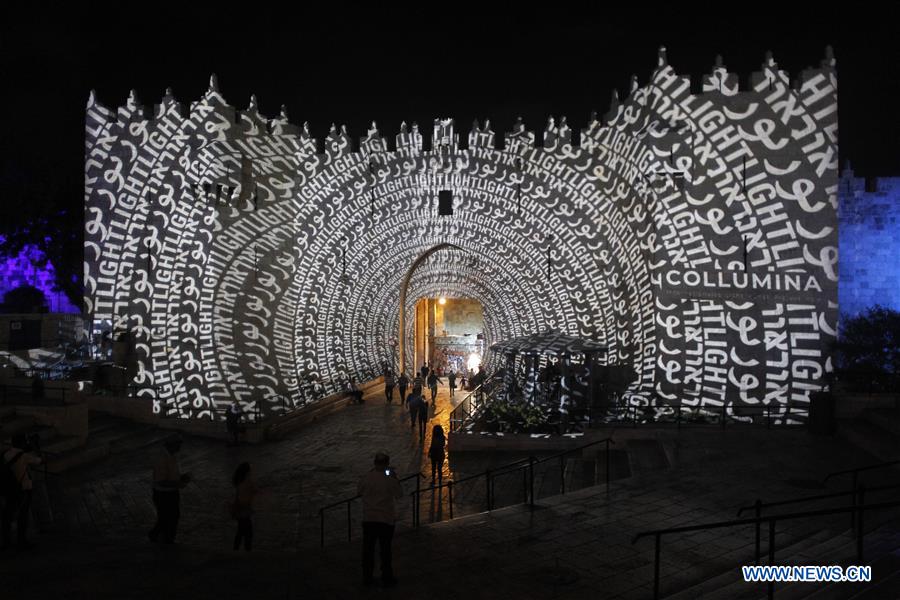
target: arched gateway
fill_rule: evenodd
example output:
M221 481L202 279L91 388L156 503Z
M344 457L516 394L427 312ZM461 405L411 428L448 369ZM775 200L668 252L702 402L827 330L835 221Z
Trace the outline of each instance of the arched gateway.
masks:
M632 364L640 376L630 389L634 403L682 400L688 406L803 402L828 368L827 350L836 322L836 238L837 144L836 79L832 56L794 82L769 57L744 91L721 64L704 78L702 93L692 94L689 80L674 73L661 49L657 68L646 86L633 85L627 100L615 98L604 120L593 119L575 143L565 120L550 120L540 141L519 122L502 138L477 122L461 146L452 120L435 120L430 151L416 126L402 126L391 149L373 125L355 151L346 130L333 127L321 153L306 129L258 114L255 99L241 112L226 104L213 77L208 92L185 113L169 92L150 116L133 97L114 112L91 97L87 108L85 270L87 312L135 335L138 357L136 386L154 386L186 416L205 417L232 398L261 403L278 393L301 405L341 386L348 375L365 380L396 356L388 340L397 336L400 284L414 260L429 249L447 243L420 264L409 281L409 297L471 297L483 303L486 343L549 329L593 339L608 346L607 362ZM452 192L452 214L438 214L439 192Z

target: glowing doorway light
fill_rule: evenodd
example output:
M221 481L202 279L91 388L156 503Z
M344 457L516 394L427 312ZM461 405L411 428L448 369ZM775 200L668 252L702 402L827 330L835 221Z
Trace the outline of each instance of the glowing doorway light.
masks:
M469 355L467 362L467 366L470 371L474 371L481 365L482 359L480 355L476 353L473 353Z
M440 297L438 302L439 302L440 305L445 305L446 303L446 298L444 297Z

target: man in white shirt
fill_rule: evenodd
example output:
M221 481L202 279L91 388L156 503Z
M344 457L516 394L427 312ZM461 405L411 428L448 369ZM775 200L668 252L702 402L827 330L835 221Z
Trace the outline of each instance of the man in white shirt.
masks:
M11 528L14 518L17 524L17 545L19 549L26 549L31 548L27 541L27 530L30 518L30 508L32 497L33 484L28 470L29 466L41 464L41 458L29 452L31 448L26 435L18 434L12 438L12 445L3 452L2 459L5 467L11 470L15 482L4 498L4 504L0 521L0 530L2 530L2 549L8 548L11 541Z
M393 574L391 546L396 521L395 508L395 501L402 497L402 488L396 473L390 466L389 455L380 452L375 455L374 466L359 482L358 490L363 502L363 585L370 585L373 581L375 543L379 544L382 581L384 586L389 587L398 583Z
M157 513L157 520L155 525L148 535L149 539L153 542L161 541L168 544L174 543L180 512L180 489L186 486L190 479L190 474L181 474L177 458L178 453L181 447L181 437L176 435L166 440L164 445L165 449L154 464L153 473L153 500Z

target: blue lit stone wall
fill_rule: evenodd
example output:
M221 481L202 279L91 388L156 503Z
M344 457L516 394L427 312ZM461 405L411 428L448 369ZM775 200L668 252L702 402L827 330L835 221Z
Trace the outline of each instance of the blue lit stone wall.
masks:
M854 316L877 304L900 311L900 177L878 178L872 191L866 191L865 179L855 177L853 171L848 168L842 173L840 185L839 234L840 241L839 284L839 303L842 316Z

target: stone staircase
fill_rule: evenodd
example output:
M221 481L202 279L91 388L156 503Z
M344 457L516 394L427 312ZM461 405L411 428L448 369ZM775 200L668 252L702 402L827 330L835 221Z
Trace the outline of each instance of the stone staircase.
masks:
M864 540L865 558L861 564L872 566L872 583L776 583L774 597L780 600L814 600L884 599L900 597L900 533L894 525L885 525L868 532ZM846 566L860 564L856 557L856 535L850 530L822 529L783 547L776 548L775 561L776 565L837 565ZM767 598L767 583L744 583L738 564L675 593L661 596L669 600L753 600ZM766 564L767 548L763 539L762 552L764 556L762 564ZM752 564L749 556L745 564Z
M55 454L72 450L80 445L82 440L77 436L67 436L59 434L55 428L39 424L33 416L18 414L15 405L11 406L0 406L0 439L6 440L17 434L36 435L40 438L40 450L49 454Z
M40 440L40 452L46 459L48 472L57 474L79 466L85 465L108 456L158 443L172 433L153 426L133 423L129 420L91 412L87 439L83 440L80 436L62 435L53 427L39 424L33 416L18 413L15 405L0 406L0 440L8 440L16 434L37 435Z
M865 450L880 460L886 461L900 459L900 410L889 408L872 408L864 411L860 417L839 422L838 434L857 446Z
M135 423L129 420L91 411L89 419L89 427L87 439L83 445L74 447L50 446L43 449L54 454L48 460L48 472L59 473L94 462L108 456L160 443L172 432L150 425Z

